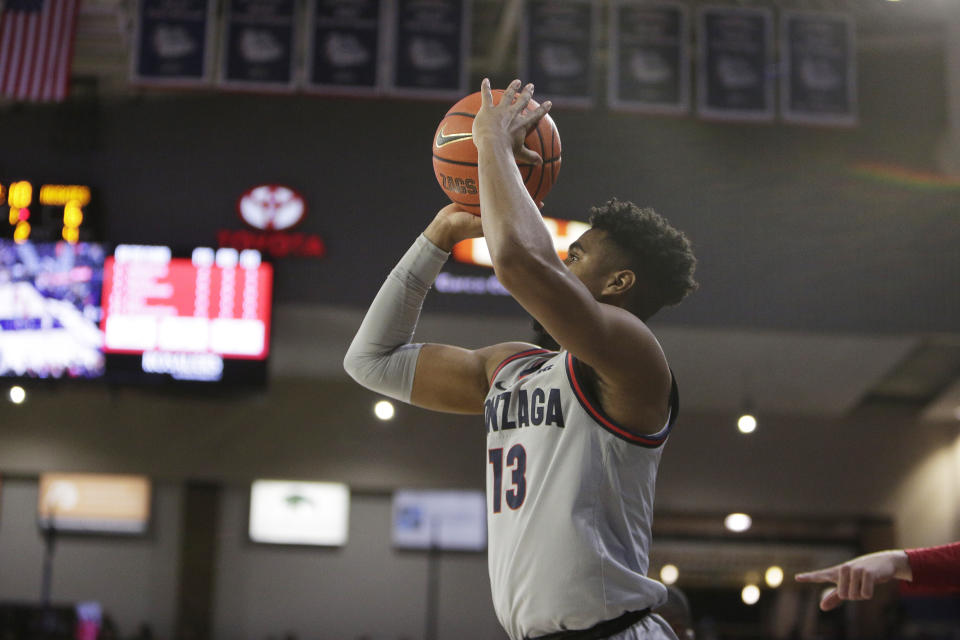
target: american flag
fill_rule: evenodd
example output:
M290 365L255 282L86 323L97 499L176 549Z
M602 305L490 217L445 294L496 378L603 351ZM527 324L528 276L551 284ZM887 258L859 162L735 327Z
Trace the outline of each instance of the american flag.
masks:
M7 0L0 4L0 96L19 101L62 101L67 97L77 12L80 0Z

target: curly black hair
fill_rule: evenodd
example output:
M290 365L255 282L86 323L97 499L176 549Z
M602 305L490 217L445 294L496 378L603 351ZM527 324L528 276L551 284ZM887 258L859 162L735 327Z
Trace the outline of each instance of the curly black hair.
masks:
M642 208L629 201L621 201L614 198L600 206L592 207L589 222L593 228L605 231L609 239L628 256L634 271L650 285L650 293L658 299L647 301L655 304L656 308L677 304L698 286L693 276L696 264L690 241L683 232L670 225L667 220L650 208Z

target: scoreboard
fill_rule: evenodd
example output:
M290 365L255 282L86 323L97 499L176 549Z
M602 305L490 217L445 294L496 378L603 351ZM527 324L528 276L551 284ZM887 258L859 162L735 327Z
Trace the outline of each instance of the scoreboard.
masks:
M268 357L272 279L272 266L262 262L258 251L248 250L197 248L190 258L175 258L166 246L119 245L104 265L103 310L104 353L138 356L143 374L160 374L181 380L221 380L225 371L225 361L263 361Z
M46 242L65 241L71 244L97 239L89 220L88 209L92 199L90 187L83 185L61 184L34 184L25 180L6 182L0 181L0 205L4 205L6 221L0 227L0 237L11 239L20 244L27 242Z

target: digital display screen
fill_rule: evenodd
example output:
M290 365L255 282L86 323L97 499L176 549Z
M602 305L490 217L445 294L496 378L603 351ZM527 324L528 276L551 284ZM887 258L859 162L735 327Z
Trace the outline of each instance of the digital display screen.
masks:
M262 262L258 251L248 250L197 248L189 258L172 257L171 248L160 246L120 245L104 264L103 317L104 351L108 354L136 356L142 374L164 376L178 380L217 381L229 378L227 363L231 361L263 361L268 357L272 287L272 266ZM121 374L131 362L111 356L107 362Z
M338 483L273 480L257 480L252 484L249 526L250 539L254 542L276 544L338 546L346 544L348 536L348 529L350 494L347 485Z
M30 378L84 378L99 377L104 374L105 362L101 349L102 336L99 326L101 318L101 293L105 252L101 245L90 243L38 243L0 240L0 375Z
M590 225L584 222L543 217L543 222L551 237L560 259L565 259L570 245L589 229ZM454 260L464 263L488 267L492 268L493 264L487 244L483 237L464 240L454 245L452 252Z
M12 239L17 242L48 242L65 241L73 244L99 239L95 226L91 220L92 195L90 186L75 184L35 184L25 180L6 181L0 176L0 210L4 211L7 224L0 224L0 237Z
M395 547L411 549L437 549L471 551L483 551L486 547L486 501L483 491L431 490L400 490L395 493L393 499L393 542Z
M145 533L149 524L151 487L149 479L144 476L127 475L65 473L45 473L40 476L38 503L38 517L41 528L53 528L59 531L140 534Z

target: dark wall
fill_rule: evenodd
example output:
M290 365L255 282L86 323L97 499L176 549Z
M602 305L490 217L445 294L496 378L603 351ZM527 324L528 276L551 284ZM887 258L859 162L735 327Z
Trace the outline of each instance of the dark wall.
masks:
M691 117L668 119L610 112L603 106L581 111L557 110L554 114L563 140L564 158L559 183L547 199L546 215L584 219L589 206L613 196L653 205L693 238L699 257L701 290L682 306L664 313L664 321L691 325L886 332L957 329L960 320L960 242L960 189L955 181L900 183L856 170L857 163L878 162L931 172L944 121L942 60L938 51L860 55L861 126L851 131L790 126L706 123ZM278 264L277 301L365 305L392 264L445 200L432 175L428 144L446 103L193 93L154 95L102 104L79 101L59 107L14 108L0 113L0 183L19 178L88 183L96 187L107 240L114 242L167 243L184 247L214 244L218 229L242 229L234 204L243 191L261 182L283 182L303 192L311 211L299 230L323 235L330 253L323 261L292 259ZM511 313L517 309L510 300L433 296L430 306Z

